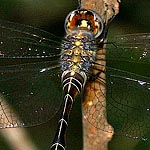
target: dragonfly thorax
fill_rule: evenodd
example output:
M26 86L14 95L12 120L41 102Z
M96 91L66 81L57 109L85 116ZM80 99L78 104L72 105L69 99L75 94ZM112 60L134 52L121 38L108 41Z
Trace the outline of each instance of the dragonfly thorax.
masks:
M90 69L95 58L96 48L96 44L92 33L89 32L84 30L76 30L70 33L71 34L66 35L65 39L66 39L64 43L62 45L61 65L61 70L64 71L69 70L71 73L72 76L75 72L79 73L82 71L86 72L87 73L89 69Z

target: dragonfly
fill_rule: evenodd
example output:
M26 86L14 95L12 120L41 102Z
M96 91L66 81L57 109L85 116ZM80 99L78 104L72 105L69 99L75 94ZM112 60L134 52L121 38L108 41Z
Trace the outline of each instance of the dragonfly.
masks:
M59 37L45 31L29 26L7 21L0 20L0 128L28 127L38 125L44 123L54 117L55 113L59 110L62 102L64 105L57 129L56 134L52 143L51 149L65 149L65 141L64 137L68 123L70 111L76 96L84 91L87 83L97 80L99 84L105 84L107 92L102 94L106 97L107 105L102 107L106 107L107 111L107 117L109 122L114 128L116 134L143 140L149 141L148 133L150 128L150 104L149 100L150 94L150 72L146 71L146 75L138 74L139 65L149 68L150 62L150 33L141 33L115 36L106 42L107 30L100 16L95 11L83 9L78 9L69 13L64 23L66 35L63 37ZM83 114L88 121L96 128L107 132L107 126L99 123L99 114L101 107L98 107L101 103L97 96L97 102L87 108L86 114ZM97 58L97 53L98 49L106 50L106 57L101 56ZM132 67L132 71L126 71L126 64ZM106 74L106 79L99 75ZM94 113L92 108L97 108ZM94 118L91 123L90 117ZM97 60L105 63L98 63Z

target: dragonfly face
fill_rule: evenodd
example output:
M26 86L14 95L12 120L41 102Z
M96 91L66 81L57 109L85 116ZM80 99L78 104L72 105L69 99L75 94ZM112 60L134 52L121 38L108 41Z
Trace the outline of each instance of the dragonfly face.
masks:
M92 71L94 62L97 57L96 53L97 49L97 43L94 41L103 33L103 24L101 20L97 15L91 11L82 11L76 10L71 13L68 16L65 23L65 29L67 34L64 38L56 36L36 28L5 21L0 21L0 107L0 128L13 127L23 127L37 125L43 123L52 118L57 111L58 111L63 99L62 85L60 77L63 72L68 71L70 76L73 76L76 72L81 74L85 79L84 83L89 81L88 78L89 76L93 77ZM106 59L99 58L102 60L106 60L106 70L102 71L107 75L107 109L110 122L112 122L115 131L121 132L121 135L149 139L145 131L150 128L150 103L149 99L150 95L150 74L147 69L147 77L136 73L125 71L124 66L118 69L113 63L117 62L116 65L120 64L124 61L130 65L138 63L149 67L150 61L150 33L141 33L143 34L122 35L116 36L109 41L108 42L106 50ZM91 124L98 128L106 131L106 126L100 126L98 118L100 109L98 109L94 112L89 108L85 115L87 119L92 116L94 121ZM99 108L100 101L97 100L93 108ZM15 111L19 117L14 114ZM95 64L99 66L101 64Z
M92 33L92 34L96 39L103 31L103 23L101 17L95 12L91 10L79 9L80 10L75 10L69 13L67 17L66 18L65 24L63 25L65 25L65 29L66 33L68 33L72 31L73 30L79 29L83 29Z

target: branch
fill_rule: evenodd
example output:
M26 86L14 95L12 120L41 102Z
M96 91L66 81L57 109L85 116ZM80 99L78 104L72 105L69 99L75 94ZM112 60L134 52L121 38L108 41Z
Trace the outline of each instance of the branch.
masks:
M99 79L105 79L103 80L96 80L90 83L86 84L84 94L84 100L83 104L82 109L84 116L82 120L83 122L83 137L84 141L83 146L84 144L84 150L107 150L108 144L108 143L112 138L114 132L112 127L111 126L107 121L106 106L106 96L105 77L105 73L101 73L99 77ZM111 22L114 17L118 14L119 10L119 2L121 1L115 0L81 0L81 8L89 9L93 10L99 14L103 20L104 24L107 25ZM106 65L105 58L105 50L101 50L103 49L97 51L97 58L101 59L97 60L97 64L102 64L96 66L98 70L102 70L105 71L105 63ZM98 129L101 128L102 130ZM103 57L103 62L102 60Z

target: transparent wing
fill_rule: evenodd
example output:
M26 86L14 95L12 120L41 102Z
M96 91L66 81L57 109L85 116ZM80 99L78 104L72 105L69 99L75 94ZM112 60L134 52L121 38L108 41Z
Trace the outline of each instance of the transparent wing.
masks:
M52 118L54 114L58 111L62 100L62 91L60 79L59 74L60 69L58 64L58 60L54 61L50 61L30 63L25 63L25 64L1 66L0 69L0 128L12 127L25 126L31 126L43 123Z
M144 140L149 139L150 141L148 134L150 126L150 100L149 102L150 96L150 78L127 72L112 68L107 68L107 99L107 114L108 122L114 127L116 135L117 134Z
M61 42L62 38L59 38L51 34L39 29L31 27L32 26L23 25L6 21L0 20L0 128L36 125L45 122L53 117L59 108L62 98L62 92L59 74L60 69L59 65L59 61L61 50Z
M123 61L145 63L150 63L150 33L141 33L137 34L134 34L120 35L112 37L111 36L109 37L108 35L108 41L106 46L107 51L107 55L106 59L108 60L112 60L114 61L118 60Z
M34 58L58 56L60 54L61 50L60 45L61 47L61 42L62 38L59 38L54 35L42 30L25 25L14 23L6 21L0 20L0 57L11 58L25 58L30 57Z
M126 136L144 140L150 139L149 133L150 123L150 103L149 99L150 95L150 73L149 69L150 65L150 33L140 33L138 34L132 34L116 36L113 39L111 44L108 44L108 48L106 57L107 63L106 77L107 81L107 116L109 123L115 128L115 133ZM118 67L120 69L114 69Z
M106 74L106 94L103 88L105 83L104 78L99 78L100 73L104 71L100 70L96 70L98 77L93 77L100 82L93 82L88 92L88 96L86 92L84 96L93 97L90 99L95 99L95 101L89 103L84 114L85 118L87 118L89 122L97 128L105 131L110 132L111 128L108 124L112 125L115 131L115 134L131 137L137 139L150 140L149 132L150 124L150 73L149 69L150 65L150 36L149 32L144 34L135 34L115 36L111 38L109 43L109 37L106 47L106 71L103 72ZM103 57L100 57L99 64L95 64L101 68L102 66L100 61L104 61ZM97 89L101 89L98 93ZM106 97L106 103L104 98L102 97ZM105 108L107 112L105 115Z
M142 76L121 70L108 67L106 69L106 94L104 88L104 82L102 82L102 78L97 78L100 82L93 82L88 90L83 97L87 97L87 99L93 99L87 102L88 103L84 112L84 117L94 126L98 129L108 132L112 132L110 125L114 128L115 134L121 135L138 139L146 140L150 140L149 132L150 126L150 78ZM100 89L100 91L97 90ZM106 109L106 114L105 112Z

